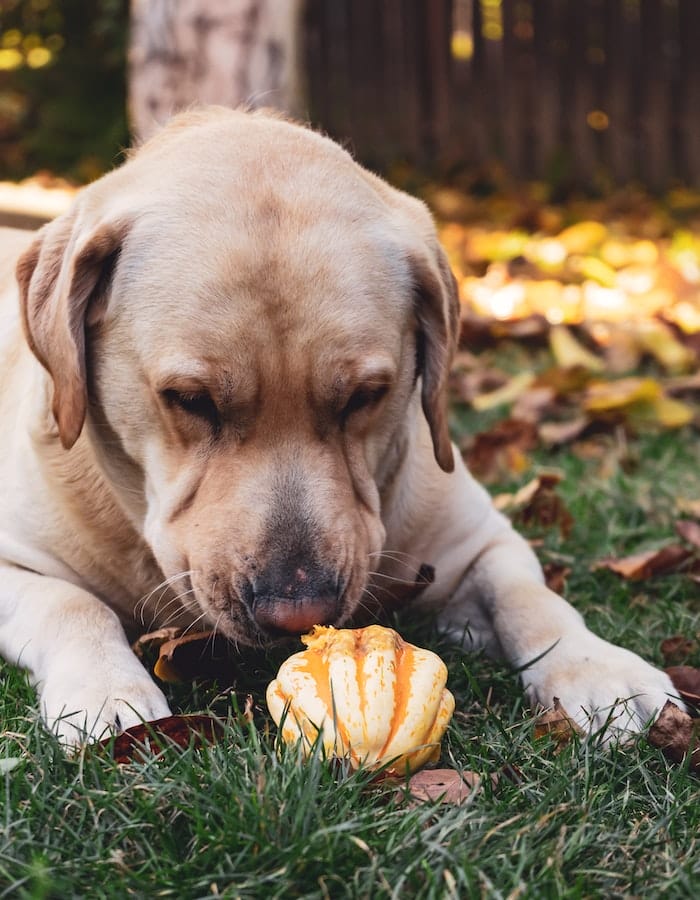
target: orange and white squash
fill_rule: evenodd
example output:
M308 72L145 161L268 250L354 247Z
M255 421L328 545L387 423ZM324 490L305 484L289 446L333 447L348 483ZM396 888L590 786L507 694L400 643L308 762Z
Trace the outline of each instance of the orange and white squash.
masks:
M267 690L268 707L286 743L300 743L307 755L319 736L328 756L348 758L355 767L361 763L371 768L387 764L387 773L402 775L440 757L440 742L454 710L454 698L446 688L447 668L435 653L407 643L392 629L374 625L365 628L337 630L331 627L317 626L301 639L307 648L286 660Z

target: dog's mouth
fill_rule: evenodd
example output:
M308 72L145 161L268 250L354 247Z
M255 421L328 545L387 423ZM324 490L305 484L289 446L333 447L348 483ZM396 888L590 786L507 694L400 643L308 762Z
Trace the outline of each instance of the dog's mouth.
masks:
M209 590L201 590L200 578L193 577L195 596L215 630L234 642L252 646L276 644L308 632L316 625L331 625L339 627L351 617L353 610L351 583L355 580L327 570L311 572L297 567L292 577L280 580L266 576L251 579L240 576L226 587L217 579L209 579Z

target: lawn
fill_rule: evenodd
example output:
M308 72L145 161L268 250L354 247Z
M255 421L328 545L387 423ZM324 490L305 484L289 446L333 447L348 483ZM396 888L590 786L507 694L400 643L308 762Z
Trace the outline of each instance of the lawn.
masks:
M0 759L18 761L5 764L0 837L0 897L39 898L153 896L178 897L494 897L697 896L700 879L700 782L681 767L670 763L642 737L628 745L608 749L576 741L557 754L550 740L533 737L533 714L524 707L516 677L501 666L450 647L425 625L406 617L397 624L404 636L440 652L447 662L458 707L443 745L442 764L482 774L482 785L463 806L411 805L396 785L373 784L366 773L345 772L317 758L301 765L293 751L276 753L274 729L265 712L263 687L280 659L259 659L236 686L237 694L202 685L171 687L173 707L186 711L211 709L225 720L225 739L202 749L170 747L158 757L122 766L92 750L68 760L37 722L34 697L21 672L2 667ZM605 571L590 572L593 560L656 545L672 536L678 497L700 497L695 431L687 429L636 436L625 451L637 461L600 476L601 460L582 458L569 450L534 452L530 467L497 491L526 482L540 466L557 467L565 475L558 489L575 520L567 539L551 528L542 535L538 550L543 561L564 560L571 569L566 594L597 631L661 664L659 641L675 633L693 637L698 631L698 586L681 573L630 584ZM251 690L257 703L253 724L240 724L235 700ZM484 426L485 419L457 410L454 419L457 431Z

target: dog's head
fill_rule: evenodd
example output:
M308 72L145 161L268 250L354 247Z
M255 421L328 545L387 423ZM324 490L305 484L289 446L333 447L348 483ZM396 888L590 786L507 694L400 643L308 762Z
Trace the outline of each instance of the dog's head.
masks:
M457 304L454 282L425 207L365 171L332 141L277 118L214 109L181 115L120 168L85 190L69 213L44 228L18 265L26 336L33 351L52 377L54 417L67 452L83 430L122 505L145 536L166 576L189 571L195 601L225 635L248 643L347 619L361 602L372 558L383 546L380 489L400 463L399 447L420 404L429 424L437 464L449 472L454 464L446 424L445 383L456 338Z

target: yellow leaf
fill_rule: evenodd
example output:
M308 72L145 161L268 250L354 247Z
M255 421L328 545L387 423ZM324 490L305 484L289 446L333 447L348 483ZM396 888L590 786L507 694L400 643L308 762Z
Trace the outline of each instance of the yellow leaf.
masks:
M513 377L504 385L496 390L478 395L472 399L472 405L476 410L481 411L491 409L501 405L511 403L517 399L535 380L535 375L531 372L523 372Z
M551 350L558 365L564 368L571 368L578 366L593 372L603 372L605 367L603 361L588 350L580 343L576 339L566 326L561 325L552 327L549 338Z
M665 428L679 428L693 421L694 417L694 409L680 401L665 396L661 396L644 403L633 406L631 410L633 418L643 422L660 425Z
M602 260L592 256L584 256L577 265L578 270L586 278L592 280L605 287L611 288L615 286L616 282L616 274L614 270Z
M471 232L467 247L468 258L475 260L508 261L522 254L530 237L525 232L515 231L501 231L479 232Z
M558 239L566 248L569 254L584 254L589 253L604 241L607 235L607 229L603 224L593 221L582 221L565 229L558 235Z
M655 320L645 320L635 324L634 329L640 344L647 352L651 353L666 370L673 373L687 371L695 363L695 357L692 351L678 341L671 329L661 321Z
M593 384L589 387L583 405L586 410L594 412L601 412L622 409L640 401L654 401L662 396L662 390L659 384L651 378L629 377L610 382L601 382Z

